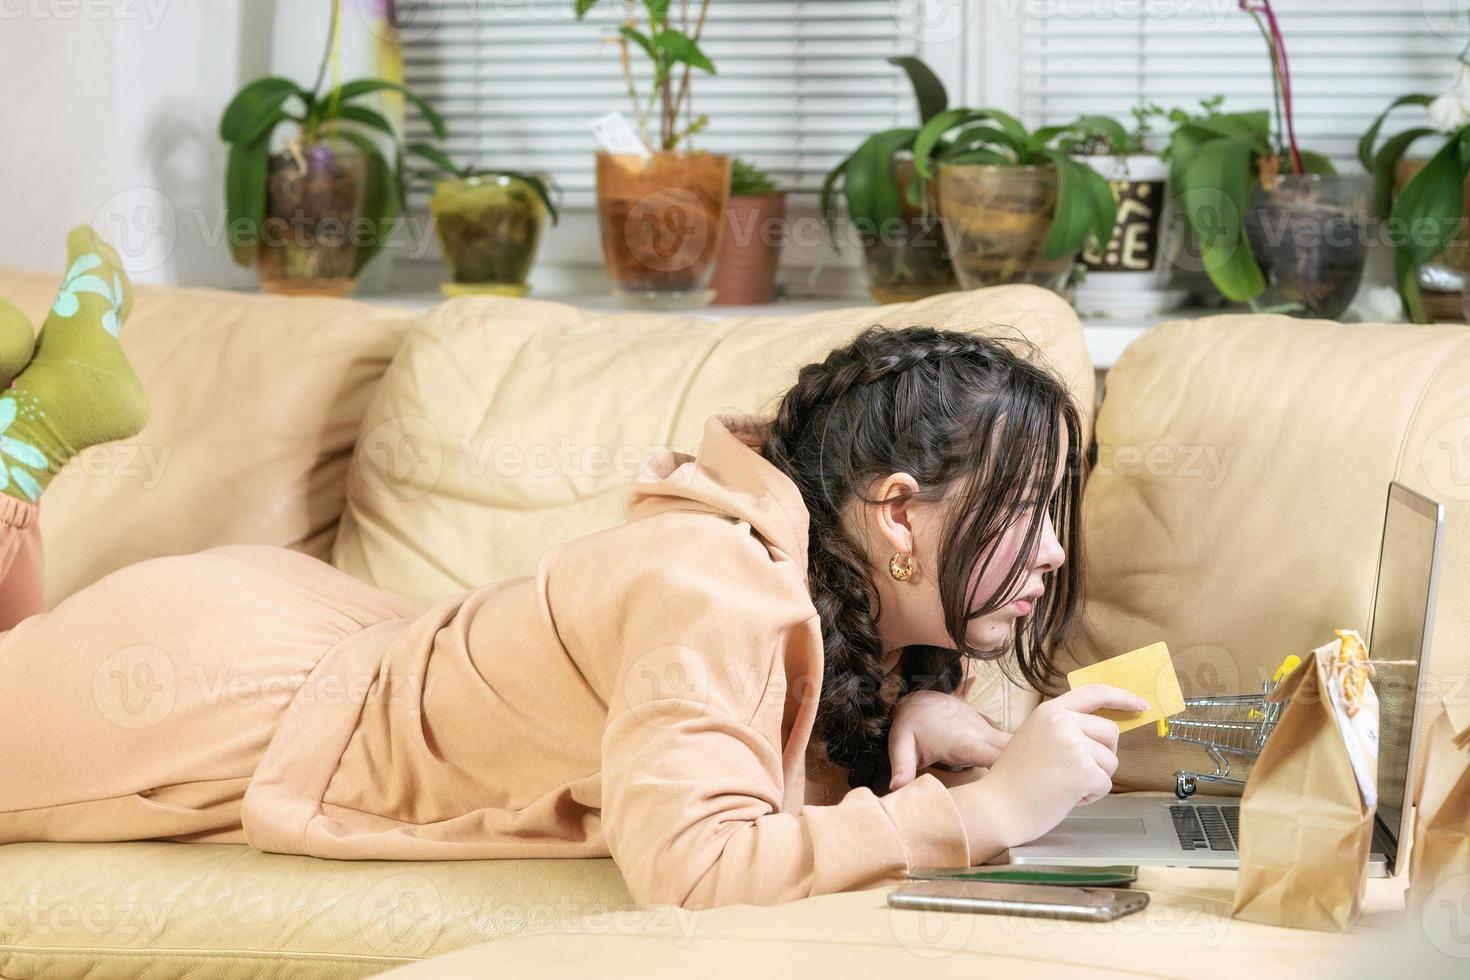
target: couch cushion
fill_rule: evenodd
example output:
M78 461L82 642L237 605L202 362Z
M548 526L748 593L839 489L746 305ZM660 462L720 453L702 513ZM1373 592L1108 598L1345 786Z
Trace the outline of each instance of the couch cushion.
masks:
M343 300L285 298L211 290L138 287L132 315L120 338L149 395L151 421L135 438L86 450L54 480L40 502L47 557L46 597L51 605L106 573L138 560L229 543L274 543L327 559L343 504L345 475L364 405L413 318L394 310ZM0 270L0 292L39 323L56 294L60 276Z
M1458 325L1350 325L1249 314L1161 324L1130 345L1108 375L1096 431L1098 458L1084 497L1088 621L1068 654L1086 663L1161 640L1168 641L1186 696L1257 692L1287 654L1302 654L1333 638L1333 628L1352 627L1366 633L1388 482L1395 479L1445 504L1447 527L1428 692L1431 705L1420 721L1427 726L1442 695L1464 696L1463 678L1470 669L1470 332ZM1174 769L1211 767L1202 751L1159 738L1147 727L1122 736L1120 787L1171 788Z
M335 861L259 852L241 845L130 842L113 844L9 844L0 848L0 976L18 978L115 978L354 978L503 936L556 930L563 921L635 908L611 859L414 862Z
M531 574L543 549L621 522L627 487L645 456L661 447L694 453L705 418L718 411L772 411L801 365L819 359L870 324L921 324L994 335L1021 335L1033 341L1072 389L1086 415L1093 404L1094 378L1078 317L1063 300L1037 287L1017 286L946 294L913 303L839 310L799 316L735 316L714 322L693 316L594 313L559 303L520 299L458 299L437 306L404 345L369 407L349 476L348 507L332 556L339 568L424 602L508 576Z
M1041 918L895 909L886 904L893 886L813 897L772 908L738 904L699 912L665 906L638 912L578 919L551 934L516 936L391 971L383 980L477 980L494 977L596 977L600 980L684 980L691 977L911 977L929 980L1016 978L1182 976L1228 980L1256 976L1380 976L1392 969L1385 953L1398 953L1399 976L1449 975L1463 969L1464 940L1444 940L1439 951L1429 948L1419 927L1403 927L1403 878L1370 880L1362 920L1351 935L1282 928L1230 919L1233 871L1144 867L1136 887L1151 894L1148 908L1110 923L1088 923ZM1377 971L1351 969L1371 954Z

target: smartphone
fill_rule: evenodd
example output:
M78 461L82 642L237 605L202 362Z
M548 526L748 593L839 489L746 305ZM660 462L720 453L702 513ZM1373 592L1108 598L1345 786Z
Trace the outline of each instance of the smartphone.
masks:
M998 865L971 867L926 867L916 868L909 872L909 879L949 879L986 882L1002 882L1022 884L1066 885L1084 887L1123 887L1137 880L1137 866L1118 865L1106 866L1062 866L1026 864L1022 865Z
M1143 909L1149 902L1148 893L1132 890L936 879L910 882L888 893L888 904L898 908L1013 915L1106 922Z

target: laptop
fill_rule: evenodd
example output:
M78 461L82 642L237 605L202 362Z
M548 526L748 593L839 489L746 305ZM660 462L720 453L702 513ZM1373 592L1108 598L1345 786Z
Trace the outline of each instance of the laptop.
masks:
M1414 666L1385 666L1373 682L1380 701L1380 735L1377 777L1378 799L1368 874L1382 878L1400 872L1400 842L1408 840L1409 805L1414 795L1417 718L1421 710L1444 533L1444 508L1439 504L1394 481L1389 487L1374 593L1367 632L1370 659L1416 661ZM1010 862L1064 865L1155 865L1236 868L1239 862L1237 849L1239 798L1197 794L1181 801L1172 797L1112 795L1073 810L1056 828L1030 844L1010 849Z

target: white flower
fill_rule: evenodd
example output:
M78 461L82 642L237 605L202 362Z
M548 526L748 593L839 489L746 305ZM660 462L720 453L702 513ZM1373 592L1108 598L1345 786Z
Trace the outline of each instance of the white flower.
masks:
M1463 62L1459 62L1456 79L1449 92L1434 99L1428 107L1428 113L1434 126L1442 132L1450 133L1470 122L1470 64Z

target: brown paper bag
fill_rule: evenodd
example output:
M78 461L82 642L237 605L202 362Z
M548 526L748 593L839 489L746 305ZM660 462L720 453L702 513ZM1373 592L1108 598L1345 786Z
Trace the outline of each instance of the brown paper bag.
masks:
M1421 917L1437 915L1463 916L1465 898L1470 892L1470 705L1450 702L1428 730L1424 774L1415 797L1415 815L1409 872L1410 880L1406 900L1410 914Z
M1377 699L1369 680L1366 650L1356 632L1339 630L1337 639L1310 654L1271 694L1272 701L1288 701L1250 774L1242 796L1240 818L1240 863L1232 913L1236 918L1280 926L1338 932L1350 930L1360 917L1365 891L1376 795Z

